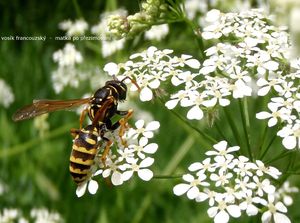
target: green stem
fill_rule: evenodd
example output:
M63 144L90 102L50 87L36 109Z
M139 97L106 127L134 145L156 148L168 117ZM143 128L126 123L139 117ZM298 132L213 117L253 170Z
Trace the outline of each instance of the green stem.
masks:
M184 18L184 22L187 23L192 30L195 35L195 39L200 50L199 50L201 61L203 61L206 57L206 55L204 53L204 45L203 40L201 36L200 27L190 20L185 16Z
M84 18L79 6L77 0L72 0L73 5L75 9L76 13L79 18Z
M249 116L248 112L247 103L244 103L244 107L243 107L241 99L239 99L238 102L240 109L240 113L242 121L244 134L246 138L247 148L250 160L253 161L253 159L250 144L250 139L249 130L250 126L249 121ZM245 106L245 110L244 108Z
M259 159L261 159L262 155L262 148L265 142L267 133L269 128L267 124L266 123L265 128L263 134L263 135L260 141L261 141L261 142L258 148L260 154L259 155Z
M182 175L173 175L175 176L167 175L154 175L152 179L177 179L182 177Z
M173 115L174 115L181 121L190 128L194 130L198 133L204 138L214 144L217 143L217 140L207 134L194 126L189 123L191 122L189 122L185 119L181 117L178 113L173 110L170 110Z
M165 168L162 172L162 175L169 175L173 173L174 172L181 161L192 147L193 143L194 145L194 140L192 136L188 137L178 149L176 153L175 153L173 157Z
M40 138L35 138L30 140L26 142L15 146L11 148L0 149L0 158L16 155L17 155L26 151L30 148L36 145L38 145L42 142L49 139L54 138L65 133L69 131L72 126L74 126L74 123L70 124L67 124L56 129L46 134L45 135L44 137Z
M285 173L283 174L296 175L300 175L300 172L288 171L282 173Z
M270 160L265 162L267 164L269 164L281 159L287 156L291 153L295 151L289 151L291 150L288 151L286 150L282 152L277 156Z
M263 151L262 155L260 156L260 160L263 160L264 157L267 153L269 149L277 137L276 133L272 138L268 145L267 146Z
M230 114L226 108L224 108L225 115L227 119L233 134L233 135L237 142L240 147L241 145L241 140L239 134L239 132Z

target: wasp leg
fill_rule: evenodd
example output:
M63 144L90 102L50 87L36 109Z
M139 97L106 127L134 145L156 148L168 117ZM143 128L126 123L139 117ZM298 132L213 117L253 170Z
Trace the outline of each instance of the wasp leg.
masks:
M125 133L125 132L129 127L128 121L132 116L133 114L133 110L131 108L127 113L125 117L121 118L119 121L120 128L119 133L119 137L123 146L128 148L127 141L123 139L123 137Z
M80 119L80 129L82 129L82 125L86 115L88 111L88 109L86 108L81 112Z
M122 116L126 116L130 110L128 111L121 111L117 110L115 113Z
M104 167L106 167L106 163L105 162L108 154L110 150L110 148L113 142L112 141L107 139L108 140L105 147L103 152L101 156L101 162L103 163Z
M110 148L113 142L109 139L105 137L104 136L104 135L106 131L104 130L106 127L107 126L102 126L101 129L100 136L105 142L106 140L106 144L103 152L101 156L101 162L103 163L104 167L106 166L105 162L108 154L110 150Z
M74 139L80 132L80 131L81 130L77 129L72 128L70 131L71 134Z

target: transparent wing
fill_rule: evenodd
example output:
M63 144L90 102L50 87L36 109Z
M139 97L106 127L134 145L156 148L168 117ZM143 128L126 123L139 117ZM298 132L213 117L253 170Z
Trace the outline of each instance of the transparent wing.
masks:
M62 100L34 100L32 104L26 106L20 109L15 112L12 118L15 121L19 121L29 119L43 114L52 112L60 110L69 110L71 109L90 102L90 98L86 98L82 99Z

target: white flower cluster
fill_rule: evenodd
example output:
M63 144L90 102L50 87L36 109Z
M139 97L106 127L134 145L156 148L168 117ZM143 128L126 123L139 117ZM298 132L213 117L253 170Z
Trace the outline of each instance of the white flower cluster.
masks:
M186 174L182 177L185 182L177 185L172 189L175 195L180 196L186 193L188 198L197 202L201 202L208 201L209 207L207 211L210 218L214 218L214 223L225 223L229 221L230 217L239 218L244 211L248 216L253 216L262 213L261 218L262 222L289 223L290 219L286 216L287 210L286 206L292 205L292 199L290 194L298 192L298 188L291 188L287 182L278 191L268 178L278 179L281 174L276 168L264 166L264 163L258 160L251 162L247 157L243 156L236 157L230 153L240 150L239 146L227 147L227 141L221 141L213 146L214 150L206 151L207 158L200 162L193 163L188 168L190 172Z
M106 143L103 144L99 151L99 156L96 156L94 165L92 168L92 177L77 187L76 193L78 197L81 197L85 192L87 188L91 194L95 194L99 188L97 181L91 178L100 175L104 178L110 177L111 183L116 186L120 185L127 181L136 173L138 177L145 181L149 181L153 177L153 173L149 168L154 162L154 158L149 157L157 151L158 147L157 143L149 143L149 141L154 135L154 131L158 129L160 125L158 121L152 121L147 124L145 124L144 120L138 120L135 124L135 128L128 128L121 140L119 133L119 128L113 132L109 132L104 136L114 142L111 146L109 153L104 162L101 160L101 156L106 145Z
M0 212L0 222L3 223L9 223L13 222L26 223L32 222L41 223L61 223L65 221L62 218L59 213L51 211L51 212L45 208L41 208L37 209L37 208L31 210L30 213L30 219L25 218L23 215L21 210L17 209L10 208L6 208L1 211Z
M5 108L9 107L12 102L13 104L14 98L15 100L14 95L10 86L8 85L7 84L4 80L0 79L0 104L4 106Z
M269 112L264 111L256 114L256 118L261 119L268 119L268 126L271 127L275 126L276 124L280 124L280 128L277 135L283 138L282 142L285 148L288 149L300 148L300 121L299 117L300 107L300 88L299 84L300 76L300 59L293 59L290 64L292 72L284 75L280 75L267 79L267 80L263 78L259 79L257 83L261 87L258 92L259 95L263 96L272 90L274 91L277 97L272 97L268 105Z
M288 34L284 31L285 27L278 27L272 26L261 10L253 10L240 13L231 13L223 14L217 10L211 10L207 15L206 19L209 25L205 27L202 35L204 39L222 39L222 42L230 41L235 43L220 43L206 50L206 54L209 58L204 61L200 73L204 75L218 75L213 78L216 83L223 79L222 91L228 96L232 90L233 98L240 98L251 95L254 84L252 81L256 81L257 95L262 96L275 93L276 97L272 97L268 105L270 112L261 112L256 115L257 119L269 119L268 126L271 127L279 123L283 124L277 135L283 138L283 146L288 149L300 148L300 122L299 118L300 104L300 93L299 89L300 69L300 59L295 59L288 63L291 48ZM226 100L224 105L229 104ZM217 76L226 76L221 78Z
M92 26L91 31L94 34L100 37L101 39L101 43L102 47L101 49L102 55L104 58L109 56L113 54L119 50L123 49L126 41L125 38L124 38L117 40L112 39L110 31L108 27L109 18L113 15L117 15L125 17L127 16L127 11L123 9L119 9L111 12L107 12L103 13L100 17L100 22L96 25Z
M52 80L54 89L56 93L60 93L64 88L65 87L69 85L73 87L78 87L79 83L79 81L87 77L76 69L75 65L82 63L83 59L83 58L80 52L76 50L75 46L71 43L67 43L64 48L53 53L53 60L58 63L58 67L52 74Z
M269 25L270 21L258 10L253 10L240 13L231 13L223 14L217 10L213 10L207 13L206 19L208 23L203 32L203 39L222 39L222 43L218 43L205 51L207 57L200 68L200 63L186 54L179 57L171 56L172 50L159 50L154 47L149 47L146 51L132 55L129 61L122 64L108 63L103 69L112 75L128 76L136 80L141 89L140 98L143 102L153 99L153 91L159 87L161 82L170 79L173 85L182 88L174 93L166 103L167 108L172 109L178 105L182 107L189 107L186 118L199 120L203 118L203 111L218 105L223 106L229 105L231 97L235 99L253 95L254 90L258 89L256 95L263 96L274 91L279 96L273 98L268 106L272 113L264 112L258 114L257 118L262 119L270 118L269 127L274 126L278 121L286 123L278 133L283 139L283 144L288 150L300 145L299 96L300 59L292 60L289 64L285 62L289 55L290 49L288 34L281 28ZM199 70L195 73L188 70L183 70L184 66ZM290 66L291 72L287 72Z
M124 77L129 77L135 80L141 89L140 96L141 101L150 101L153 97L153 90L158 89L162 81L166 81L170 77L174 85L178 85L182 83L192 75L189 71L183 72L183 67L185 66L196 69L200 67L200 64L198 60L194 59L189 55L181 55L181 57L173 56L169 55L174 51L166 49L164 50L158 50L156 47L152 46L146 50L140 53L137 53L130 56L130 60L125 63L119 64L112 63L112 62L105 65L104 69L110 76L117 75L121 79ZM136 91L136 87L132 84L131 90Z
M59 28L62 30L66 31L67 36L78 36L83 35L88 28L88 25L86 21L82 19L79 19L73 22L70 20L66 20L60 23L59 24Z
M164 24L160 25L156 25L152 26L149 30L145 32L145 39L152 40L160 41L168 34L169 30L169 26L167 24Z

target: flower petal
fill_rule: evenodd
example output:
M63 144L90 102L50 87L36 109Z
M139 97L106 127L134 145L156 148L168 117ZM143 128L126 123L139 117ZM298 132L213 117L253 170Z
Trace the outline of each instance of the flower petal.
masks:
M142 101L149 101L153 98L153 94L151 90L147 87L145 87L141 90L140 95L141 102Z
M138 175L142 180L146 181L150 181L148 180L152 179L153 176L153 172L151 170L147 169L141 169L138 171Z
M88 185L88 190L90 193L91 194L95 194L97 191L99 186L98 185L97 181L93 180L90 180L89 184Z
M173 193L178 196L180 196L187 192L190 188L191 186L188 184L181 183L181 184L176 185L173 189Z
M148 131L152 131L156 130L160 127L160 123L157 121L153 121L149 123L148 123L145 129Z
M76 193L77 197L80 197L84 195L87 187L87 182L84 182L84 183L78 186L76 190Z
M196 120L201 120L203 117L203 111L198 107L200 106L195 106L191 108L187 114L187 118L191 120L195 119Z
M120 172L114 171L116 172L113 172L111 179L112 184L116 186L119 185L123 184L122 174Z
M148 144L148 145L144 147L144 152L146 153L153 154L157 151L158 147L159 146L155 143L150 143L152 144Z

